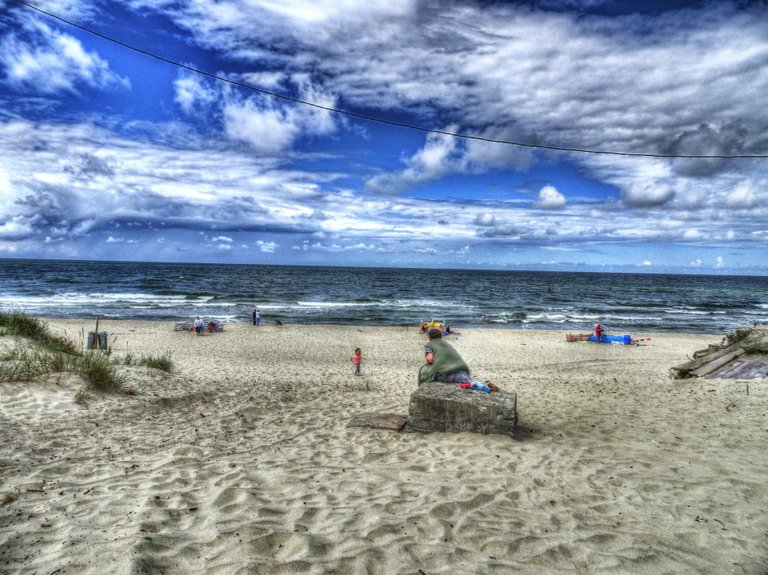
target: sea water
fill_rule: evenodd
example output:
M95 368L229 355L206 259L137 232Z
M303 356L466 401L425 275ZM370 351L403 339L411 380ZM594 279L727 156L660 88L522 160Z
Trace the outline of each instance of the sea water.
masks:
M502 327L524 329L555 329L589 333L596 322L601 322L609 333L630 333L635 337L651 331L722 333L768 320L768 277L456 270L114 262L0 259L0 311L20 310L31 315L47 317L95 317L185 322L197 316L228 322L250 322L253 306L260 307L263 322L359 325L416 325L423 320L437 319L455 327Z

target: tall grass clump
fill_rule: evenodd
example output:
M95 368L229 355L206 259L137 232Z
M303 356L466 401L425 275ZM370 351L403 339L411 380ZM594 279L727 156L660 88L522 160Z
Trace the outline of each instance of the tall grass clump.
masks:
M143 356L139 359L138 364L144 366L158 369L167 373L171 373L174 369L174 365L169 351L161 355L157 356L150 355L148 356Z
M76 354L77 351L74 343L63 337L52 335L45 324L38 319L28 315L20 311L15 310L8 313L4 312L0 312L0 326L2 335L10 335L23 337L31 340L48 350L72 354Z
M156 356L152 355L146 356L142 355L138 356L131 352L128 352L120 359L115 360L115 363L128 366L143 366L157 369L171 374L175 368L173 361L171 358L171 353L168 351L163 354Z
M93 392L121 392L126 381L126 377L118 373L115 366L111 361L108 353L91 352L83 354L78 351L75 343L63 337L52 335L45 324L36 318L27 315L22 312L15 311L10 313L0 312L0 335L14 335L30 340L31 346L14 348L0 355L0 381L27 381L48 373L70 372L80 375L86 381L86 388L77 394L76 400L80 401Z
M126 381L126 377L122 374L118 374L114 366L107 355L93 353L80 356L78 373L85 379L90 390L101 392L121 392Z

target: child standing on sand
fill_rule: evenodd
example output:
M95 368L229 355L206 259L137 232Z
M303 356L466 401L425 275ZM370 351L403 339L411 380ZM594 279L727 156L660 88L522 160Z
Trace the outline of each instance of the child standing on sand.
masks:
M359 347L355 349L354 354L351 361L355 367L354 375L361 375L360 371L361 369L362 355L361 357L361 350Z

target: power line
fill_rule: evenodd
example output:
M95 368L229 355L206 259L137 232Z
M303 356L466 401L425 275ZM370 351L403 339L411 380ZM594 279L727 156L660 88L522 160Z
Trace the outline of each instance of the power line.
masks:
M483 137L430 128L363 114L319 104L264 89L214 74L164 57L93 30L21 0L14 0L19 4L73 27L133 51L197 74L276 98L334 113L368 121L424 132L454 137L463 139L516 146L526 148L589 154L640 157L694 159L749 159L768 158L768 154L738 154L732 155L674 154L627 152L536 144Z

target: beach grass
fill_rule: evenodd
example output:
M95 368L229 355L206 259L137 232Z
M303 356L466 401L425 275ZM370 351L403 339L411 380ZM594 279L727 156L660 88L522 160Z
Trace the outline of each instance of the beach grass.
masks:
M35 342L48 350L61 352L69 354L76 354L77 352L75 343L63 337L52 335L45 323L34 317L28 315L23 312L15 310L7 313L0 311L0 335L20 336Z
M175 368L169 351L162 355L136 356L129 354L122 360L111 358L111 350L79 352L77 344L65 338L51 334L46 324L38 319L18 311L8 313L0 312L0 335L16 336L27 340L27 345L21 345L8 350L0 355L0 381L28 381L52 373L73 373L82 377L85 382L84 389L80 390L76 396L77 402L83 402L95 393L123 393L127 378L117 370L118 365L137 365L155 368L170 373Z
M175 368L170 352L165 353L160 355L136 356L132 353L128 353L118 362L123 365L144 366L160 370L171 374Z

